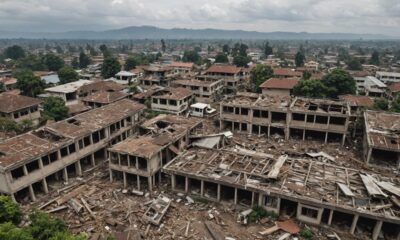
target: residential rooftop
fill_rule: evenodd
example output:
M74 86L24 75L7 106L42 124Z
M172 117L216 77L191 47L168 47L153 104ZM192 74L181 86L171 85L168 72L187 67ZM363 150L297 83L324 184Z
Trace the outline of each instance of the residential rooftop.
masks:
M366 134L365 138L366 137L369 145L375 148L383 150L396 151L400 152L400 114L396 113L381 112L373 111L365 111L364 114Z
M38 105L43 102L40 100L35 98L19 95L5 93L1 93L3 94L0 94L0 112L5 113L10 113L23 109Z
M284 79L274 78L270 78L260 85L260 88L273 89L292 89L299 83L299 79L293 78Z
M94 81L88 80L80 80L76 81L60 85L54 87L46 88L45 91L47 92L66 93L71 93L75 92L80 88L85 85L87 85L93 82Z

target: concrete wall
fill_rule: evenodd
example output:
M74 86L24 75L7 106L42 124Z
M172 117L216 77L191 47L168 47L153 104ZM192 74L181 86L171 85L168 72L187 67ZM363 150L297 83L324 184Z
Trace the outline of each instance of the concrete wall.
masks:
M280 96L290 96L290 90L286 89L269 89L264 88L262 89L262 93L263 95Z

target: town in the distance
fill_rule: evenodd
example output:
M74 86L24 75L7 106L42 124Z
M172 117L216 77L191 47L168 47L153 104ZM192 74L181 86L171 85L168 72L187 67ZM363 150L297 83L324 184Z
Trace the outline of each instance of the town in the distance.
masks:
M177 239L228 240L255 239L301 240L306 239L376 239L400 240L400 44L399 40L257 39L172 39L167 36L163 38L133 39L62 39L0 38L0 240L102 240Z

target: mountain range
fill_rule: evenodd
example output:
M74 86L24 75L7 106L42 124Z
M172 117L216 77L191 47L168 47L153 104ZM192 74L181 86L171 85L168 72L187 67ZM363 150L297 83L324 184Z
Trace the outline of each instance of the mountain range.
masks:
M13 39L17 38L36 39L122 39L250 39L293 40L374 40L386 40L397 39L394 37L377 34L364 34L342 33L319 33L297 32L264 32L237 30L207 29L196 29L176 28L168 29L151 26L132 26L124 28L101 31L77 31L55 32L28 32L0 31L0 39Z

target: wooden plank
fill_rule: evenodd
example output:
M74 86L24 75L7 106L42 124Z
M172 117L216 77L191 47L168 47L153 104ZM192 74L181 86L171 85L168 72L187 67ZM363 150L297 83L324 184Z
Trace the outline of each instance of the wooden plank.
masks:
M82 202L84 206L94 220L96 220L96 217L90 208L90 207L86 201L82 196L80 199Z
M380 181L382 182L376 182L378 186L387 191L397 196L398 197L400 197L400 188L399 188L395 186L391 183L390 182L386 182Z
M366 175L360 174L360 175L365 187L366 187L367 191L370 196L382 196L387 197L387 195L382 192L378 185L375 184L374 180L370 175Z
M355 195L348 186L345 185L341 183L337 183L337 184L342 192L347 196L350 197L354 197Z
M61 205L69 201L70 199L75 197L82 193L86 190L86 186L84 185L75 189L69 193L58 199L56 201L58 205Z
M275 225L275 226L269 228L263 231L259 232L259 234L264 235L262 236L267 235L268 235L273 233L279 230L280 229L279 226Z
M281 168L285 162L288 156L287 155L283 155L278 158L278 159L275 163L270 171L267 176L269 178L276 179L278 176Z

